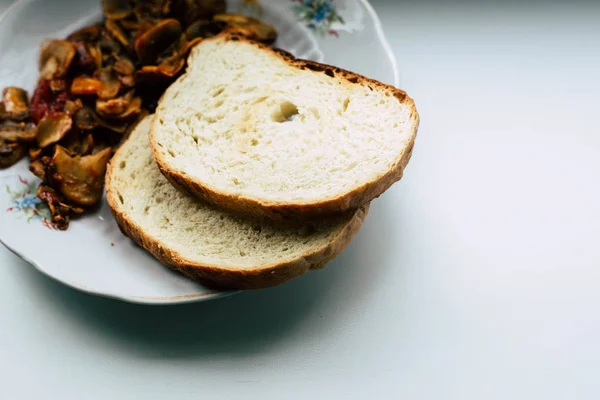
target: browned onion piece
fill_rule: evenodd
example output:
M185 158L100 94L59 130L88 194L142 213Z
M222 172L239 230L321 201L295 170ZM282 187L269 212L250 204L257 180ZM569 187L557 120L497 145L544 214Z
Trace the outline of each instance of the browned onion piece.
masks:
M40 148L44 148L58 142L65 137L72 127L72 120L70 116L64 113L49 113L39 122L38 129L37 140Z

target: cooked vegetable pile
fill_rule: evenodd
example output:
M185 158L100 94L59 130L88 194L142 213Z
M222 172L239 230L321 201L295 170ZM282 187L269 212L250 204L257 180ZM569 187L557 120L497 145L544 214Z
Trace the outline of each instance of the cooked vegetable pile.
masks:
M187 56L194 45L225 30L232 31L269 44L276 40L277 34L272 27L257 20L238 14L225 14L226 7L225 0L103 0L104 22L75 31L65 39L47 39L41 46L39 61L39 80L30 100L26 91L15 86L4 89L0 106L0 168L7 168L28 155L31 162L29 169L42 180L37 193L39 198L50 206L54 227L67 230L71 218L95 207L102 197L104 180L107 164L121 140L143 116L153 112L162 93L184 70Z

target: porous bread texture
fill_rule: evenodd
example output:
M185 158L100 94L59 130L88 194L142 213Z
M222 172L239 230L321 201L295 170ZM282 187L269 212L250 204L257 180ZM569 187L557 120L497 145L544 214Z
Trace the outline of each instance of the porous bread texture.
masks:
M115 154L108 168L106 183L108 203L122 231L164 263L205 284L217 287L241 289L253 289L271 286L287 281L313 268L319 268L340 253L359 229L367 212L367 207L337 218L298 225L285 225L259 218L245 218L233 215L199 201L177 190L160 172L155 163L147 140L153 115L142 120Z
M190 53L187 71L163 94L150 137L156 160L163 173L196 196L229 209L274 217L280 215L305 217L333 214L357 208L378 196L400 178L411 154L418 126L418 116L413 101L403 91L337 68L295 59L291 55L235 36L225 35L203 41Z

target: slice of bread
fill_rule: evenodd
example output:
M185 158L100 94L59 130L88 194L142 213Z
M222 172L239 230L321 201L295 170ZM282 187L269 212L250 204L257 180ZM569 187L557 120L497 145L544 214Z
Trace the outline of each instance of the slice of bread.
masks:
M368 211L368 206L346 215L313 223L305 223L294 226L279 224L259 218L246 218L235 216L183 194L170 184L157 168L150 149L148 139L152 116L143 119L117 151L108 168L106 180L107 200L121 230L163 263L202 283L213 287L243 289L255 289L273 286L297 277L311 269L320 268L340 253L358 231Z
M354 210L380 195L401 177L411 155L418 127L419 119L413 100L400 90L341 69L295 58L289 54L231 34L225 34L203 41L192 50L188 60L188 70L164 93L157 110L151 134L151 146L160 169L167 176L195 196L227 209L247 213L286 218L290 217L309 218Z

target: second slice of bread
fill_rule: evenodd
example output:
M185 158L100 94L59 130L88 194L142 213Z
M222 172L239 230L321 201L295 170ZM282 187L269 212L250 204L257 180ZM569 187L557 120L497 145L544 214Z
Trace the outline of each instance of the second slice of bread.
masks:
M230 34L225 34L201 42L190 53L187 72L165 92L159 105L151 134L151 144L156 161L164 174L193 195L229 210L280 218L294 217L307 218L335 214L358 208L381 194L400 178L412 152L419 120L413 101L405 92L341 69L295 58L289 54Z
M202 283L222 288L255 289L277 285L303 274L309 270L322 267L341 252L359 230L368 210L367 206L347 215L312 223L292 224L278 224L262 218L243 218L228 213L183 194L170 184L157 168L149 146L148 137L152 117L146 117L123 143L111 161L106 175L106 187L108 203L122 231L166 265Z

